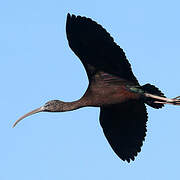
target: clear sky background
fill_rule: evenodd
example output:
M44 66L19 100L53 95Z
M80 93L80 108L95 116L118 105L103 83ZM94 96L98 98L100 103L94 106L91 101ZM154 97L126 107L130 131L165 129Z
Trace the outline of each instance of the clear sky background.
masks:
M58 180L62 179L73 180L101 180L118 179L129 180L133 179L144 180L160 179L167 180L171 179L176 180L180 179L180 143L179 139L180 135L180 107L167 106L159 111L148 107L149 118L147 126L147 136L141 151L135 161L129 164L120 160L111 149L104 136L99 123L99 108L85 108L70 112L62 113L42 113L34 115L24 120L15 129L11 128L14 121L20 116L29 111L42 105L48 100L59 99L66 101L76 100L82 96L88 86L88 80L84 69L81 63L68 46L65 31L66 16L68 12L89 17L103 25L125 52L140 83L144 84L148 82L156 85L169 97L180 95L180 32L180 2L173 0L169 1L161 0L141 1L119 0L115 1L95 0L86 1L82 0L33 0L29 1L17 0L0 1L0 109L1 113L0 124L0 180Z

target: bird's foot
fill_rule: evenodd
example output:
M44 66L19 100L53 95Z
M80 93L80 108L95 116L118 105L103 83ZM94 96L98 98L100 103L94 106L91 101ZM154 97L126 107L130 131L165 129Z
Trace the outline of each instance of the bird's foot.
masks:
M168 98L155 95L147 93L145 93L145 96L151 98L155 99L154 103L163 104L179 105L180 105L180 96L178 96L174 98L170 99L172 98Z

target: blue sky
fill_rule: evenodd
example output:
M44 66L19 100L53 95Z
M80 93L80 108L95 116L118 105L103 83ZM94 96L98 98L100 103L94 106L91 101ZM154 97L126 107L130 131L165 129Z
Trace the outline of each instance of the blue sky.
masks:
M49 100L54 99L60 99L64 101L71 101L80 98L86 90L88 83L85 71L81 63L68 46L65 33L65 26L66 16L68 12L93 18L110 32L114 39L124 50L140 83L144 84L148 82L156 85L169 97L174 97L180 94L179 74L180 60L180 25L179 20L180 14L179 9L180 1L157 1L153 0L149 1L103 1L63 0L59 1L55 0L48 1L44 0L35 1L8 0L0 2L0 78L1 82L0 105L1 112L0 131L0 180L51 180L66 179L70 180L99 179L107 180L112 179L134 179L143 180L160 179L167 180L180 178L179 170L180 148L179 138L180 134L179 107L168 106L160 110L155 110L148 107L149 118L147 126L148 132L142 149L135 161L129 164L120 160L111 149L104 136L98 120L99 108L84 108L72 112L60 113L40 113L26 119L13 129L11 127L14 121L20 116L32 109L39 107Z

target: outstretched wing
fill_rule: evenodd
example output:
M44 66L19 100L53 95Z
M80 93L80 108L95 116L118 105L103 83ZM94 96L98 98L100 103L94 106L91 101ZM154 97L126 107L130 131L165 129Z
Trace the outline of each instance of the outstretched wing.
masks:
M146 135L146 130L147 114L145 104L141 102L132 101L127 103L113 105L109 107L101 107L100 118L100 123L103 129L103 131L109 143L114 151L122 160L130 162L130 160L134 160L135 156L137 156L137 153L141 151L141 147L143 143L143 141Z
M94 72L101 71L116 75L120 77L130 81L137 82L137 80L133 74L129 63L122 49L115 43L113 39L110 35L102 26L98 24L94 21L89 18L67 14L66 31L67 37L69 44L69 46L80 59L82 62L87 72L89 79L90 79Z

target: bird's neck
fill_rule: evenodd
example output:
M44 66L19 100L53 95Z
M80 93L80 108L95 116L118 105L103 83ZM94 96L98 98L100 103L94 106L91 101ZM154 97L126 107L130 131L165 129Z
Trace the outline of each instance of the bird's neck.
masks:
M70 102L64 102L62 109L63 112L68 111L69 111L75 110L81 108L85 106L88 106L88 101L84 98L82 98L76 101Z

